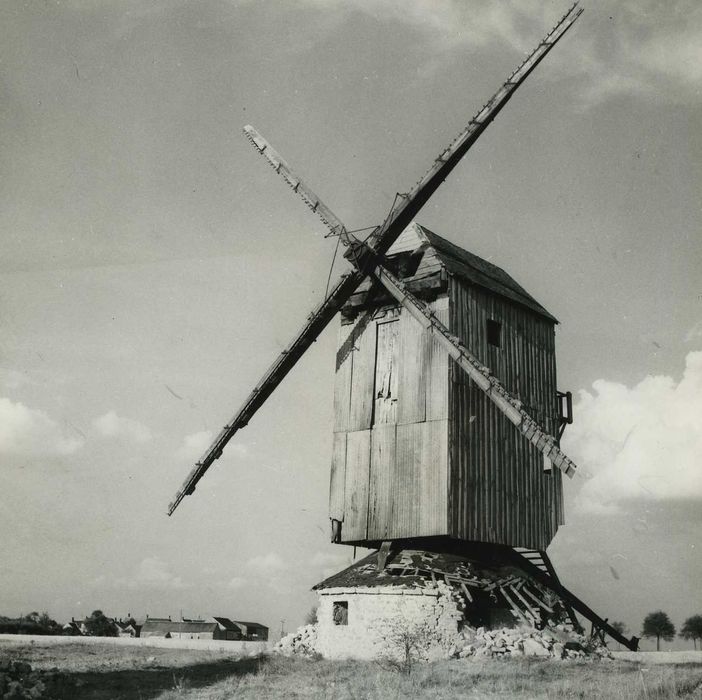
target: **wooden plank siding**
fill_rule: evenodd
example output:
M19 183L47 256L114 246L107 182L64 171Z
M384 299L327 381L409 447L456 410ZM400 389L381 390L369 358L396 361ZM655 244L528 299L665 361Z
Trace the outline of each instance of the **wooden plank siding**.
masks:
M351 324L342 325L339 343L347 349L338 353L335 392L335 429L330 490L330 517L343 522L341 540L347 542L415 536L422 534L447 535L449 379L449 358L431 335L423 332L421 326L399 307L375 312L370 320L358 318ZM445 296L429 304L441 322L449 323L449 298Z
M376 540L384 540L391 536L395 505L396 475L395 471L396 455L396 424L379 424L373 427L371 438L371 459L369 485L369 506L367 539Z
M451 360L450 376L449 515L453 536L463 539L484 541L545 550L562 521L561 475L557 469L545 475L541 453L526 441L480 389L473 385L463 371ZM507 389L520 399L530 414L552 434L556 434L557 420L554 327L551 321L502 297L452 278L449 287L451 329L477 358L486 364ZM488 344L486 329L488 318L501 324L500 348Z
M398 332L399 320L394 318L388 321L376 322L376 347L375 368L373 424L397 424L399 351Z
M398 424L407 424L423 422L426 418L427 365L429 345L427 335L423 330L420 324L409 314L404 309L399 318L399 350L401 359L399 371L399 391L402 397L398 404L397 419Z
M347 350L338 354L335 393L335 431L330 492L330 517L343 521L341 542L360 543L411 537L445 536L545 550L563 521L561 471L544 472L542 455L528 442L422 327L402 309L387 308L358 316L353 324L343 326L339 344ZM432 310L524 405L528 412L554 436L558 428L554 326L551 320L498 294L450 277L448 294L429 303ZM487 319L501 323L500 347L488 344Z
M373 402L375 377L376 337L376 322L372 320L368 321L368 316L360 315L355 325L367 323L359 333L355 334L352 353L353 357L350 381L350 402L348 431L370 430L373 414Z
M342 529L342 540L356 541L366 539L367 530L369 491L370 447L370 430L348 432L347 436L344 505L344 517Z
M329 517L336 520L343 521L345 508L345 480L346 464L347 432L336 432L333 437L332 458L331 466L330 483Z

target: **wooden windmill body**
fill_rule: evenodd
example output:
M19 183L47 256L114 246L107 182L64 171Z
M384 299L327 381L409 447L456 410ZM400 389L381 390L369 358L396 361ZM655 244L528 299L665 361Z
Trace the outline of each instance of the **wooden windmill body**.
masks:
M451 360L438 341L383 289L367 283L342 308L335 388L335 422L329 507L337 542L374 547L388 540L444 537L545 550L563 519L561 471L552 469L535 446L525 441L480 388ZM562 420L557 399L554 336L555 319L504 271L414 223L405 230L386 254L386 264L444 325L477 358L550 434L555 435Z
M252 144L345 245L352 271L344 274L262 378L188 476L169 507L169 516L190 493L232 438L249 421L337 313L342 318L336 362L335 422L330 495L330 517L333 542L379 548L378 563L381 570L390 548L409 545L433 552L467 551L520 567L542 585L551 588L563 601L626 646L635 647L559 583L545 551L563 520L561 472L571 477L577 468L559 447L560 430L571 418L556 390L554 327L556 320L507 273L414 223L415 216L530 74L583 12L574 5L434 162L412 190L398 195L386 219L363 241L357 239L252 126L243 129Z

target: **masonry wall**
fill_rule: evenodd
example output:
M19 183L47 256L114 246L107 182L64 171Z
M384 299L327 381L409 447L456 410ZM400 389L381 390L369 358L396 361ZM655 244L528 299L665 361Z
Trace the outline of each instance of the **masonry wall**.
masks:
M440 580L434 587L408 589L396 586L323 589L319 592L319 600L317 632L317 651L327 658L347 658L368 659L387 658L402 659L402 635L408 635L416 641L415 654L428 660L448 657L450 648L455 641L458 630L458 622L464 617L450 587ZM334 603L348 603L347 624L334 624Z

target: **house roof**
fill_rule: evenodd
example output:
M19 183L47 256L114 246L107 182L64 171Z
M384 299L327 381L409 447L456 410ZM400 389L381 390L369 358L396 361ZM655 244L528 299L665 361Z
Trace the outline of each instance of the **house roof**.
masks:
M268 627L260 623L255 622L243 621L235 621L235 623L243 625L247 627L255 627L259 628L268 629Z
M168 632L184 633L214 632L217 628L217 622L202 622L172 621L160 619L149 618L142 627L142 634L149 632L163 632L164 634Z
M496 265L454 244L423 226L412 222L398 240L397 245L389 248L388 257L397 252L409 250L415 241L415 248L428 245L431 249L429 253L434 255L447 271L465 282L479 286L528 308L555 323L557 319L548 311L504 270Z
M230 619L225 617L213 616L213 619L223 627L228 630L236 631L239 630L238 626Z

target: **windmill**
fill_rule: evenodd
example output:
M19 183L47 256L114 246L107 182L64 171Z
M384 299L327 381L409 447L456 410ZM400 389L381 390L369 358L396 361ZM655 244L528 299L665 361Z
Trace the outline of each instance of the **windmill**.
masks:
M559 596L569 611L574 627L580 627L573 608L592 622L593 630L604 631L629 648L635 647L561 584L545 551L563 520L561 474L572 477L577 467L558 446L563 427L572 420L570 396L556 391L554 336L555 319L505 272L457 247L413 222L416 215L530 74L582 13L576 2L444 151L410 192L398 194L386 219L363 241L355 236L254 128L246 125L243 133L346 248L345 256L353 270L343 275L270 368L188 476L168 509L169 516L195 487L238 430L248 422L337 313L341 315L339 347L336 358L335 427L330 490L331 540L336 543L378 548L378 568L382 570L392 553L411 546L426 551L463 553L512 563Z

